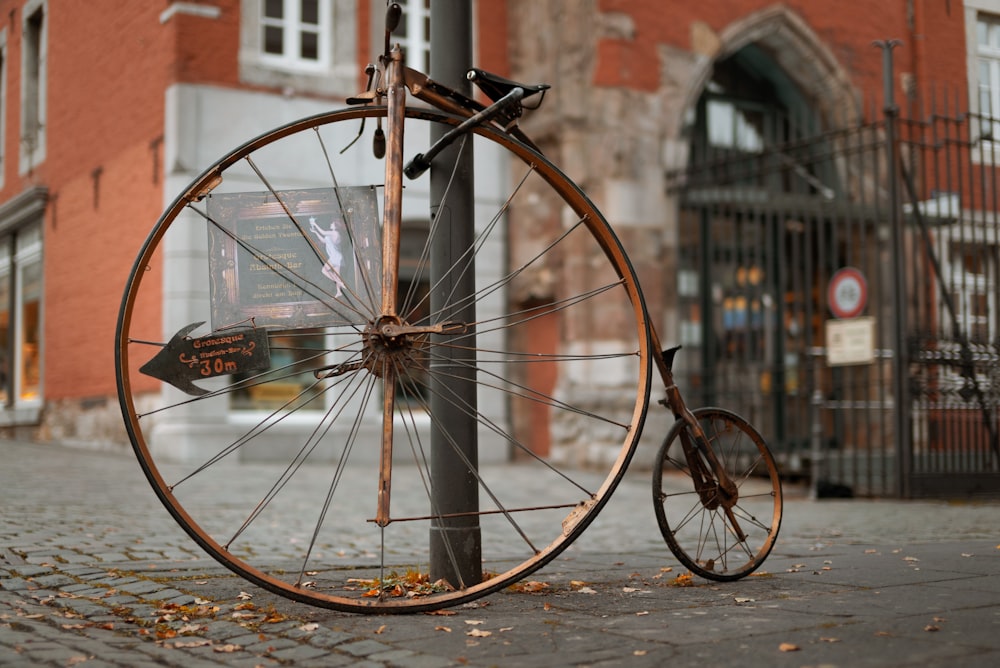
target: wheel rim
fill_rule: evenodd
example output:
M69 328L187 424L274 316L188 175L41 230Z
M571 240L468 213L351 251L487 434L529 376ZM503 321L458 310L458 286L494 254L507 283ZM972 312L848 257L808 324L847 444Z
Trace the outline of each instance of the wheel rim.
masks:
M460 603L504 587L547 563L572 542L603 506L629 462L644 421L650 382L649 345L644 309L635 276L616 238L591 203L555 168L528 148L485 129L477 139L476 155L504 150L520 159L521 166L477 188L476 259L486 267L476 284L476 405L451 395L450 404L474 415L479 448L478 519L484 573L482 582L450 584L454 591L425 581L428 526L435 515L426 432L435 421L426 384L439 346L463 346L468 333L420 330L439 323L426 307L422 249L410 253L400 287L400 318L383 321L376 307L377 271L362 266L382 259L362 252L363 231L375 229L362 215L381 194L361 191L380 182L374 158L337 153L366 117L369 131L381 109L329 113L281 128L244 145L208 169L169 207L140 252L125 292L117 331L116 368L125 425L145 474L172 515L200 546L233 571L265 588L302 602L349 611L418 611ZM251 330L270 351L269 366L179 383L202 396L181 392L138 370L182 332L185 345L245 328L242 317L253 317ZM240 231L253 228L261 238L312 211L320 219L334 205L344 218L341 232L351 241L349 262L333 273L344 280L350 265L355 280L323 283L324 247L320 239L292 250ZM374 523L379 476L372 454L382 438L373 434L391 373L402 380L392 383L395 456L391 474L391 521L380 527ZM408 110L407 154L419 149L427 122L454 124L456 120L435 112ZM248 288L224 272L248 274L259 265L279 279L249 283L258 296L247 303L219 291ZM573 460L584 437L605 468L597 475L561 463ZM269 266L287 256L308 264L313 251L315 266L286 271ZM283 302L266 296L288 284L306 295ZM444 538L448 561L462 561L459 549ZM585 269L587 279L570 286L563 279ZM162 309L167 314L161 331L148 331ZM287 161L314 158L313 171ZM493 261L503 251L511 258L504 265ZM436 517L437 525L463 521Z

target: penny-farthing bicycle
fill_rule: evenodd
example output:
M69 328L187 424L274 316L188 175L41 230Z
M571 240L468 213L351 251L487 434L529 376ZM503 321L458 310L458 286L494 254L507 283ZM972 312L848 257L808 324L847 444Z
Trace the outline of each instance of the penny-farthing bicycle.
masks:
M462 603L505 587L548 563L581 534L606 503L627 468L643 428L654 377L667 389L663 402L678 419L657 456L653 476L654 506L667 543L685 565L704 577L733 580L755 570L771 551L780 524L782 500L777 468L761 436L745 421L724 409L687 410L672 379L673 351L661 352L633 269L613 230L585 194L535 148L515 124L526 103L538 102L547 87L521 85L475 69L469 75L492 101L482 105L403 66L398 49L387 49L370 73L370 87L346 108L291 123L249 141L208 168L165 210L138 255L123 297L116 338L116 366L120 399L128 432L143 470L170 513L201 547L236 573L268 590L310 604L354 612L413 612ZM448 229L439 215L426 222L427 169L444 147L504 168L476 170L472 242L443 267L433 245ZM451 500L437 469L443 459L472 495ZM587 467L573 459L581 442L594 452ZM466 291L442 290L456 279L471 281ZM149 313L164 321L163 331L149 331ZM448 189L437 211L448 210Z

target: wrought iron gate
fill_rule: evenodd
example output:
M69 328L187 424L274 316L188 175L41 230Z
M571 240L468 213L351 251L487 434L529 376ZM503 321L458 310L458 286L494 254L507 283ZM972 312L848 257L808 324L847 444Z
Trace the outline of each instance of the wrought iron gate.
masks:
M723 404L745 414L767 436L788 474L809 476L818 495L934 496L1000 493L997 409L1000 399L1000 146L1000 120L960 112L953 102L931 101L926 110L911 108L903 118L892 108L873 120L753 152L693 151L688 168L669 175L670 186L681 202L678 291L681 343L699 350L700 360L687 370L686 392L699 393L701 405Z

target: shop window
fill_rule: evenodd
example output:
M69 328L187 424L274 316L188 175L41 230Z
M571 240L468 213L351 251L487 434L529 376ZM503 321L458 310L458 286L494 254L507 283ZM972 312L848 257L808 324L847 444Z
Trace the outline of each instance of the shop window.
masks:
M41 227L36 223L0 237L0 401L3 405L5 418L9 418L11 409L32 408L40 405L42 397L42 370L43 366L42 315L43 308Z
M271 334L269 344L272 370L263 375L257 374L240 374L234 379L245 384L231 394L231 407L238 410L273 410L286 406L309 410L321 410L325 407L319 398L321 390L311 370L316 367L315 358L322 353L324 346L324 336L319 330L300 330ZM294 373L299 366L303 372Z

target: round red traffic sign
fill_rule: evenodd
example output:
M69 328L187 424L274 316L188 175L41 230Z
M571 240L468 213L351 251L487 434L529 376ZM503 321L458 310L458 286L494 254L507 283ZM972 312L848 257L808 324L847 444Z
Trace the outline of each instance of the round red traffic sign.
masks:
M837 271L830 280L828 291L828 301L830 310L836 318L852 318L858 316L864 311L867 301L867 284L863 274L858 269L851 267L846 267Z

